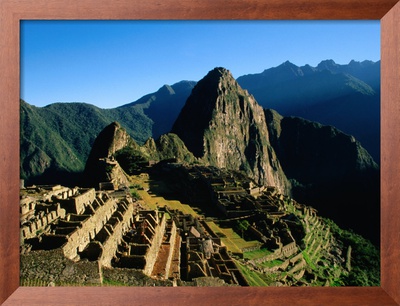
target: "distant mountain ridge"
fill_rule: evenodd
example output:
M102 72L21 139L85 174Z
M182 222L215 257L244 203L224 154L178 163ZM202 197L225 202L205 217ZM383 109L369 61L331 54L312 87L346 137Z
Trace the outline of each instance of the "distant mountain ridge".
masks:
M276 67L266 69L262 73L245 75L237 78L238 83L252 94L261 106L275 110L284 116L296 116L328 125L334 126L347 133L355 136L371 154L379 164L380 155L380 62L365 61L361 62L352 61L347 65L340 65L331 60L326 60L314 67L307 65L299 67L288 61ZM370 128L365 129L366 125Z
M181 81L171 86L167 85L162 86L157 92L147 95L134 102L118 107L117 109L122 110L133 107L142 110L147 117L152 120L152 124L151 137L155 139L171 130L173 124L178 114L182 108L196 83L193 81Z
M21 100L21 177L32 183L47 182L55 177L69 179L69 174L83 171L86 160L96 137L104 127L117 120L138 144L144 144L149 137L156 139L161 135L169 132L196 83L192 81L182 81L172 85L165 85L155 92L141 98L134 102L112 109L102 109L86 103L56 103L43 107L35 107ZM311 83L304 82L304 75L312 75L321 69L319 73L326 74L325 80L332 79L332 91L331 99L315 105L311 108L298 109L298 113L285 113L276 108L283 116L296 115L323 123L336 126L347 133L355 136L372 155L379 162L379 96L376 88L380 77L379 70L380 62L351 62L347 65L338 65L331 61L324 61L317 67L306 66L298 67L288 62L282 65L293 79L304 83L300 88L305 94L312 95L314 77L309 79ZM337 86L347 81L352 85L345 88L351 93L346 97L335 95L338 91ZM260 100L252 90L241 85L249 91L262 106L263 94ZM286 79L278 74L271 74L271 80ZM275 67L265 71L281 71ZM245 76L237 78L239 85ZM271 97L273 92L268 92L265 97ZM253 84L263 84L260 80ZM334 118L338 124L331 123ZM292 92L286 89L282 92ZM295 93L289 93L295 98ZM297 104L293 98L293 105Z

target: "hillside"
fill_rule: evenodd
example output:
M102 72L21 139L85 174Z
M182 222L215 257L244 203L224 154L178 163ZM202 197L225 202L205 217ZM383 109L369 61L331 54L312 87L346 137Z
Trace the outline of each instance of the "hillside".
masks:
M306 203L316 208L321 215L332 219L341 226L347 228L352 228L378 244L379 238L379 206L380 198L379 185L380 179L379 168L370 155L353 136L348 135L331 126L326 126L297 117L284 117L272 110L265 110L271 142L281 163L283 170L292 184L292 194L294 198L302 203ZM357 218L358 214L362 214L362 218Z
M365 61L361 62L352 61L347 65L340 65L331 60L325 60L315 67L307 65L299 67L288 61L276 67L266 69L262 73L245 75L238 77L237 81L243 88L247 89L264 108L274 109L284 116L296 116L328 125L334 126L348 134L355 136L379 164L380 156L380 62ZM365 130L365 126L370 127Z
M152 120L151 135L152 138L156 139L162 135L171 131L172 126L196 83L192 81L181 81L171 86L165 85L158 90L157 92L146 95L134 102L118 107L117 110L123 111L132 107L142 111L148 118Z
M63 178L60 183L68 184L75 179L69 174L83 171L85 163L95 139L102 129L112 122L117 121L124 127L129 134L137 143L142 144L150 137L167 133L171 128L172 124L190 92L194 82L183 81L171 86L165 85L157 92L146 96L135 102L112 109L102 109L86 103L56 103L43 107L35 107L21 100L21 177L29 182L42 183L50 182L57 178Z
M32 106L21 100L21 178L31 181L46 183L56 178L61 179L60 183L69 183L71 178L60 173L68 174L82 171L94 140L102 129L112 121L119 120L138 142L144 142L150 135L151 122L143 113L134 108L128 108L123 111L116 109L111 110L101 109L93 105L82 103L60 103L52 104L42 108Z

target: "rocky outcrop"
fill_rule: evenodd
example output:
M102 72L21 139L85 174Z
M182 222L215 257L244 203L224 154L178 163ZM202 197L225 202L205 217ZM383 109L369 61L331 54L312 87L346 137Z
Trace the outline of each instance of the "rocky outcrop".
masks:
M116 152L124 148L129 147L139 150L139 147L128 134L125 129L122 128L119 123L113 122L102 130L96 139L93 145L87 161L84 174L85 178L85 185L98 188L100 182L112 182L117 186L121 184L128 184L128 180L124 172L121 168L119 164L115 161L113 157Z
M198 159L188 150L183 142L177 135L172 133L168 133L160 136L156 141L151 138L141 147L141 151L148 156L151 156L153 160L158 161L169 159L174 159L178 160L182 162L193 163Z
M129 135L125 129L117 122L114 122L103 129L96 139L94 143L85 167L85 183L84 185L97 188L101 182L112 182L114 186L125 185L129 185L129 180L127 175L136 170L138 166L151 161L156 162L168 159L174 159L181 162L194 163L197 159L188 150L182 141L177 135L169 133L161 136L156 140L149 138L143 146L139 146Z
M177 134L183 141L187 147L196 157L200 158L206 163L217 167L235 170L243 170L247 175L256 180L259 184L275 186L285 193L290 193L290 185L284 173L273 149L269 142L269 137L263 110L251 95L240 87L229 71L223 68L216 68L211 71L196 85L176 121L173 127L172 132Z
M88 160L89 163L93 158L95 160L99 158L111 157L116 152L121 149L128 146L139 148L139 145L136 144L126 131L121 126L118 122L114 122L109 125L103 129L96 139L93 145Z

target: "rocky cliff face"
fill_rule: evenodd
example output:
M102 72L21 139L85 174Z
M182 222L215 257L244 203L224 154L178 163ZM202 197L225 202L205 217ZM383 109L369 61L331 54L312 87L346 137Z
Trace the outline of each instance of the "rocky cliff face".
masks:
M118 163L111 157L118 151L126 147L130 147L138 150L139 147L128 134L125 129L122 128L119 123L113 122L102 130L96 139L93 145L87 161L84 173L85 180L84 184L89 186L98 187L99 182L114 182L117 186L121 184L129 184L126 175Z
M136 144L126 131L121 126L118 122L113 122L101 131L94 143L90 154L88 160L93 159L104 158L111 157L116 152L121 149L128 146L139 148L139 145Z
M156 161L159 161L169 159L176 159L182 162L191 163L197 161L197 158L188 150L183 142L177 135L172 133L170 133L161 135L157 140L150 138L141 148L141 150L145 156Z
M223 68L216 68L211 71L196 85L176 121L173 127L172 132L177 134L196 157L201 158L204 162L217 167L235 170L241 170L261 184L268 185L273 185L285 193L290 193L290 185L284 173L273 149L269 142L269 136L263 110L251 95L240 87L229 71Z

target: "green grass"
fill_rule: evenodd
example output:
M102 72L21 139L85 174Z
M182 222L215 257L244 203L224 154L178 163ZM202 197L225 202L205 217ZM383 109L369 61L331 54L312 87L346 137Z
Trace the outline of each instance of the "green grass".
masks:
M111 280L104 278L103 279L103 286L127 286L127 284L122 282L114 281L116 280Z
M309 255L306 250L304 251L302 251L303 257L307 264L312 270L317 271L317 268L314 263L311 259Z
M264 257L273 253L269 250L264 248L265 249L253 250L255 251L245 252L244 254L244 258L249 259L249 260L256 259Z
M140 194L137 189L133 188L130 188L130 192L133 198L135 198L139 200L141 200L142 199Z
M235 232L230 228L221 228L215 223L211 221L212 222L208 221L210 222L207 222L208 226L220 237L221 237L221 241L227 246L228 250L234 253L242 253L242 249L255 247L259 245L259 241L247 241L242 238Z
M266 268L270 268L281 265L283 262L284 261L280 260L276 259L278 260L266 261L262 263L261 262L261 266Z
M237 265L239 269L245 278L248 282L250 286L266 286L268 285L259 274L251 270L246 266L238 262L236 262Z

